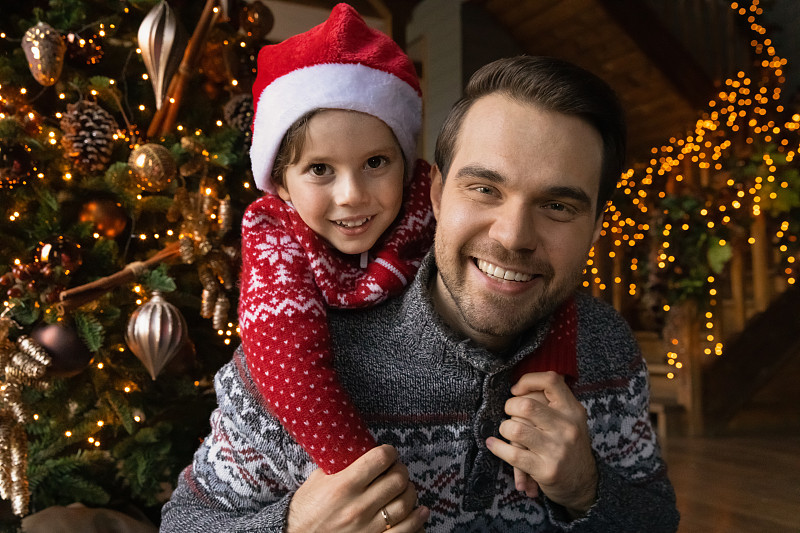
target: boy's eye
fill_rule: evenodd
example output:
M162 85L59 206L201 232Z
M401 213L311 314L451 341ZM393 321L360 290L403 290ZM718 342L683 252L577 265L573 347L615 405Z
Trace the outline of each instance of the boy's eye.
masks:
M379 168L388 162L386 157L382 156L373 156L368 159L366 163L366 167L371 169L375 169Z
M323 176L329 173L329 168L327 164L312 164L309 166L309 170L312 175L319 176Z

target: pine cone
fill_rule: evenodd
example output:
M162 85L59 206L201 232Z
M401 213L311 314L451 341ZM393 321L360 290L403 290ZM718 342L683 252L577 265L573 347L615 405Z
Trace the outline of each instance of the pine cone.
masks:
M249 140L254 115L252 94L242 93L233 96L225 105L223 109L224 117L227 124L238 129L247 135Z
M85 99L67 106L67 112L61 120L61 127L64 132L62 142L67 154L71 158L78 169L84 172L103 171L108 165L113 147L113 136L119 127L113 117L97 103Z

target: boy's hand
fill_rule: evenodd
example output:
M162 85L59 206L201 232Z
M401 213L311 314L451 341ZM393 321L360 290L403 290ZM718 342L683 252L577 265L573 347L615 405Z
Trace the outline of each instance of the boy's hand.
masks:
M421 531L430 514L426 507L415 508L417 497L416 490L409 480L407 468L397 461L397 451L391 446L383 445L369 451L348 467L336 474L326 475L321 469L315 470L296 492L291 501L287 521L287 532L299 532L333 531L342 532L378 532L387 530L387 522L382 511L388 516L394 533L412 533Z

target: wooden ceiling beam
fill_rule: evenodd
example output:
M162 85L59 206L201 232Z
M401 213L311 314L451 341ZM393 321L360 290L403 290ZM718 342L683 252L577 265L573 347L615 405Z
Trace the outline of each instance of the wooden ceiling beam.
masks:
M597 0L607 13L650 59L653 63L674 86L677 91L695 108L703 108L716 91L712 79L685 49L681 42L663 25L655 13L642 0Z

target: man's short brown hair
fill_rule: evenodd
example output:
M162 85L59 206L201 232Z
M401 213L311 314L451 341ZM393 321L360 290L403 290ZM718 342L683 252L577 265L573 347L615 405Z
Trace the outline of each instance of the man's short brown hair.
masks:
M435 161L445 179L457 147L459 131L466 113L477 100L490 94L499 93L523 103L538 106L547 110L582 118L597 130L603 140L603 158L596 216L600 217L614 190L623 170L626 147L626 128L623 110L616 95L608 84L593 74L575 65L555 58L534 56L519 56L495 61L484 66L472 75L462 97L453 107L445 120L437 140L435 151Z

